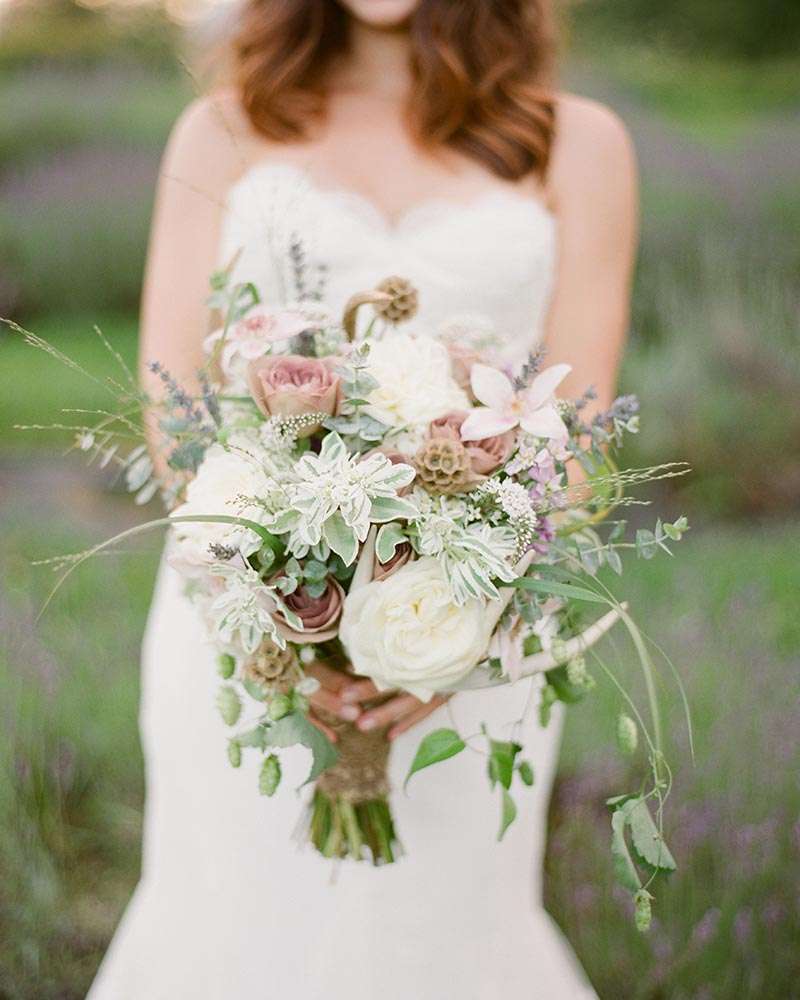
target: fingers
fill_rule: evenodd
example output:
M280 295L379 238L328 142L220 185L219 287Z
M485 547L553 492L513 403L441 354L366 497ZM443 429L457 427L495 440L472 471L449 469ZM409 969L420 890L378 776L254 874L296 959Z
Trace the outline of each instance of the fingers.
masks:
M437 696L426 704L421 704L402 718L393 726L389 730L386 737L391 741L417 724L429 716L446 702L446 698Z
M308 717L309 721L328 738L331 742L335 743L338 741L338 737L335 731L315 716L313 712L309 712Z
M416 710L421 703L417 698L409 694L399 694L381 705L362 713L357 723L358 728L363 731L368 731L373 729L387 726L399 720L403 717Z
M346 687L351 684L352 680L350 676L342 671L329 666L323 662L316 660L304 667L307 674L317 679L324 689L338 694Z
M365 701L375 697L380 693L371 680L367 679L354 680L348 679L346 686L344 686L340 692L343 702L353 703Z
M326 711L346 721L353 722L358 719L361 713L358 706L350 704L344 704L338 695L324 687L320 687L308 700L313 707Z

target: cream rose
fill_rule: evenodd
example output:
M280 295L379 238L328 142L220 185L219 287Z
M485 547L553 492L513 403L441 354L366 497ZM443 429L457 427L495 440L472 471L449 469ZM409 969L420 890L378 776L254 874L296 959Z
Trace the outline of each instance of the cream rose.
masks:
M371 344L367 365L369 373L380 383L368 396L367 413L390 427L406 427L422 430L433 420L454 409L466 409L470 406L467 396L454 379L449 354L444 345L429 337L393 333Z
M245 498L253 498L266 493L273 485L254 456L214 445L208 449L195 477L187 486L185 502L172 511L172 517L206 515L242 516L262 524L267 520L263 508ZM261 544L259 537L246 527L222 522L176 522L172 529L173 543L171 550L173 559L180 564L201 566L214 561L210 546L216 545L241 552L245 557L258 550Z
M375 581L352 592L346 597L339 633L355 671L371 678L379 689L400 688L427 702L437 692L452 687L468 675L486 652L490 634L490 625L485 606L472 599L461 606L453 604L449 585L440 563L433 557L425 557L404 566L388 578Z

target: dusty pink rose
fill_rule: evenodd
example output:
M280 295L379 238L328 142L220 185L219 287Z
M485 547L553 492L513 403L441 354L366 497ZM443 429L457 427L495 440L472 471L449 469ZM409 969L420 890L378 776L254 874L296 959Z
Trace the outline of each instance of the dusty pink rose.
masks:
M509 457L513 448L516 436L515 431L511 430L504 433L479 440L462 442L466 448L469 455L473 471L481 475L489 475L501 466ZM468 414L463 411L453 411L431 422L429 429L429 437L442 437L461 442L460 429Z
M289 627L280 611L276 615L281 633L288 639L295 642L320 642L335 637L344 601L344 591L337 581L328 577L325 590L320 597L312 597L304 586L299 587L291 594L284 597L283 601L287 608L299 617L304 627L302 633Z
M267 416L284 415L288 416L317 412L333 415L337 408L340 379L324 361L315 358L293 355L271 356L253 361L248 365L247 374L249 389L259 409ZM314 425L299 432L301 437L308 436L320 426Z
M402 542L395 550L394 554L390 560L385 563L381 563L378 559L376 554L374 561L373 574L373 581L385 579L390 576L411 560L414 556L414 551L409 542Z

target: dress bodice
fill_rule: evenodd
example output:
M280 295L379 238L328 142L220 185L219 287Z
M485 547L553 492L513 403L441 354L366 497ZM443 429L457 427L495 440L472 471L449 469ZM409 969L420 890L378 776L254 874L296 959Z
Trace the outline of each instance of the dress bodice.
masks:
M492 323L507 361L521 360L539 342L553 282L556 252L556 220L537 198L498 186L468 202L441 199L423 202L390 221L371 200L347 190L321 188L304 170L289 164L270 162L251 167L228 193L220 249L220 263L227 263L238 254L234 271L237 280L254 282L266 303L284 304L296 298L290 247L295 240L301 242L307 265L307 280L313 285L317 268L325 268L324 300L337 313L354 292L369 289L387 275L398 274L410 280L420 292L420 309L414 325L420 333L434 334L442 322L460 317L479 317Z

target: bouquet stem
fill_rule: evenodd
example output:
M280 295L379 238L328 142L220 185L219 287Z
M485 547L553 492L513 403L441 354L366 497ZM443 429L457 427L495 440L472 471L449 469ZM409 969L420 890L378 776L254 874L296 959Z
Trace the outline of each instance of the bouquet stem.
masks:
M401 851L388 799L389 789L387 770L390 745L384 729L366 733L325 713L323 720L337 732L339 757L336 763L322 774L317 781L310 809L309 832L312 844L324 857L369 860L376 865L393 863Z

